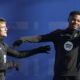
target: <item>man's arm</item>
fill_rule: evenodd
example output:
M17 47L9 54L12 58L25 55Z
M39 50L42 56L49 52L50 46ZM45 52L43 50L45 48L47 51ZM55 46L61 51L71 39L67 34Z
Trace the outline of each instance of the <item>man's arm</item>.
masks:
M48 34L36 36L23 37L22 37L14 42L13 45L13 47L19 46L24 42L29 42L33 43L46 42L53 41L53 42L57 40L58 36L57 33L61 31L62 30L57 30Z
M45 42L53 40L52 39L52 35L54 38L53 32L50 33L42 35L34 36L22 37L18 40L21 40L23 42L30 42L34 43Z
M50 46L44 46L31 50L18 51L17 51L13 49L8 47L7 50L7 52L8 56L12 56L18 58L22 58L27 57L40 53L48 53L49 49L50 51Z
M53 40L51 39L56 39L54 38L57 36L53 35L53 32L48 34L43 35L35 36L21 37L21 38L17 40L13 43L13 47L19 46L24 42L39 43L40 42L48 42ZM53 37L53 38L52 38L52 37Z
M0 66L0 72L2 72L8 69L15 68L17 69L15 70L19 70L19 66L17 62L16 61L13 61L5 63L3 66Z

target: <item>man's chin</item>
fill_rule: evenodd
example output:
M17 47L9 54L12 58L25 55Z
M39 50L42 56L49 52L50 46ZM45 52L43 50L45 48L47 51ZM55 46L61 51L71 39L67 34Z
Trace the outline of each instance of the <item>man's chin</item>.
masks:
M5 37L7 37L7 35L2 36Z

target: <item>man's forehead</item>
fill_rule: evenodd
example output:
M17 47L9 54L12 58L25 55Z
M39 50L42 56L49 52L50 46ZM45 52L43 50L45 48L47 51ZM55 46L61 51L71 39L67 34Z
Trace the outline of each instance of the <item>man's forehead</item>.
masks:
M74 19L72 18L79 19L80 21L80 15L76 15L68 17L72 19Z

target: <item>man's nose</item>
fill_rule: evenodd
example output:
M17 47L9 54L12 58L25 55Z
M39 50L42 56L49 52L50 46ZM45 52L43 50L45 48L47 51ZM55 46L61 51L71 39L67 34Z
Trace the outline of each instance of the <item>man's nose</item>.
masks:
M74 23L78 23L79 22L75 20Z

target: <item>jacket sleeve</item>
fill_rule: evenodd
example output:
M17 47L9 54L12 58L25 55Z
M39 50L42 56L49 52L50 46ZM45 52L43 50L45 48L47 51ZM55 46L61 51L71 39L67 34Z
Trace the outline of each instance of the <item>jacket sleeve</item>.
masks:
M23 42L30 42L35 43L42 42L55 41L57 37L57 34L56 36L55 32L55 31L48 34L36 36L23 37L22 37L18 40L21 40Z
M23 58L28 57L34 55L38 53L43 53L49 50L45 49L44 49L42 52L40 48L38 48L30 50L19 51L12 49L14 48L7 47L7 52L8 56L10 56L18 58Z

